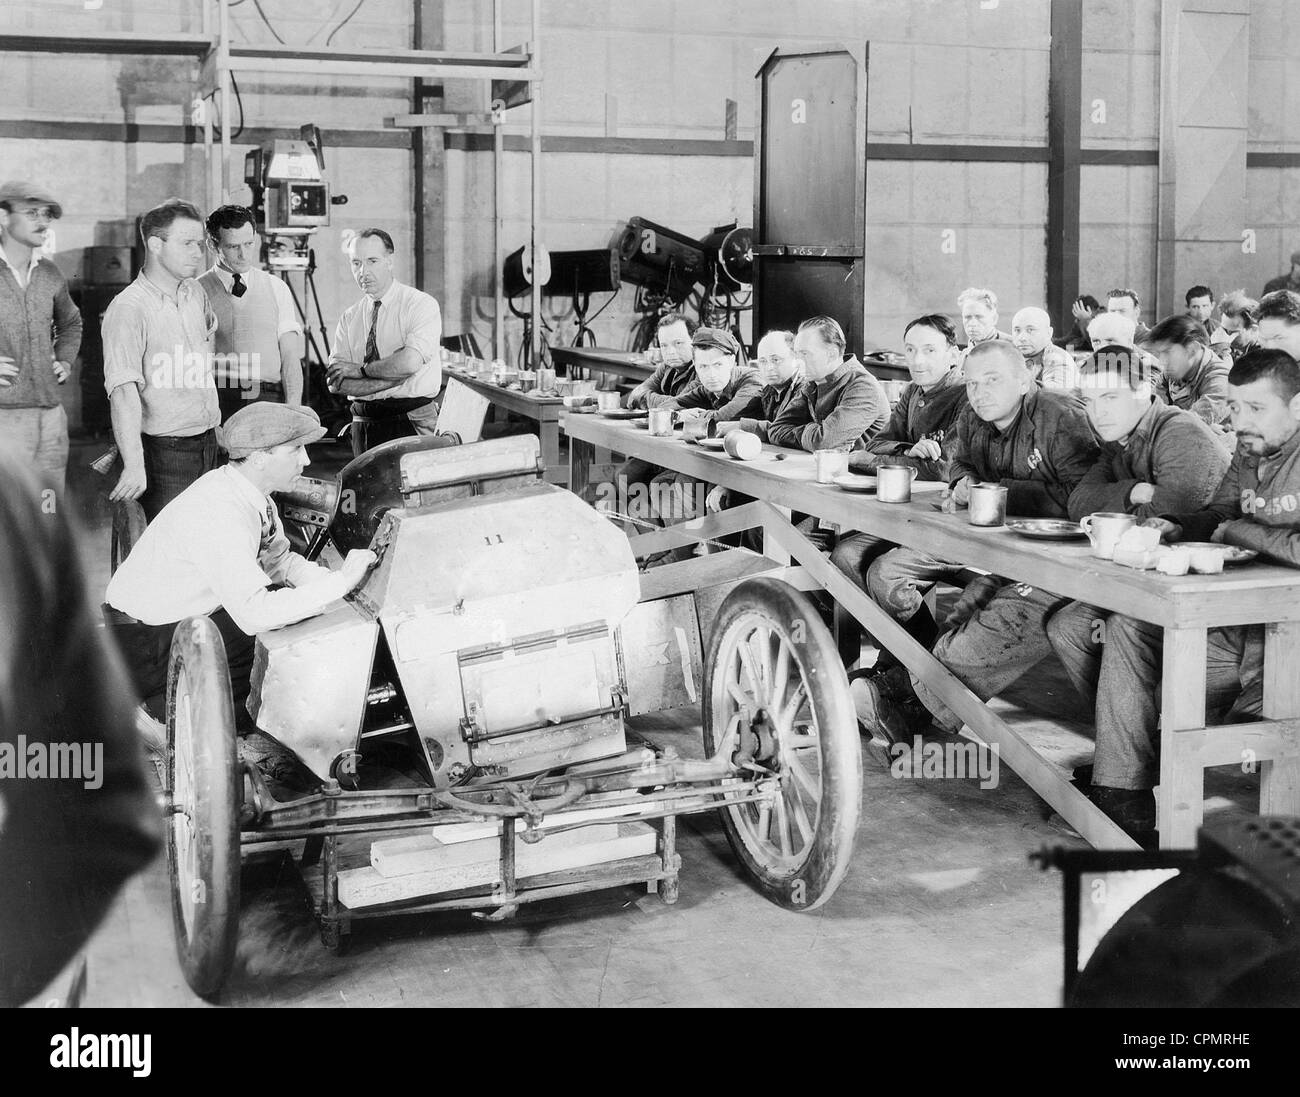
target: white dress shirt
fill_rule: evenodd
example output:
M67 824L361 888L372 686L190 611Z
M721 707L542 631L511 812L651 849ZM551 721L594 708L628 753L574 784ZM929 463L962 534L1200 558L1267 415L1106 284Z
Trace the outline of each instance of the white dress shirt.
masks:
M375 327L377 348L381 360L406 347L421 355L424 364L419 370L394 387L366 396L352 397L357 400L423 397L436 397L441 386L441 318L438 303L433 297L395 280L379 299L380 307ZM330 362L345 361L363 363L372 319L374 299L367 295L344 311L338 322Z
M224 608L241 630L251 636L314 616L348 591L345 578L292 552L273 507L268 518L268 498L233 466L227 465L205 474L160 511L110 581L104 599L110 606L146 624L161 625ZM290 584L292 589L268 590L276 582Z

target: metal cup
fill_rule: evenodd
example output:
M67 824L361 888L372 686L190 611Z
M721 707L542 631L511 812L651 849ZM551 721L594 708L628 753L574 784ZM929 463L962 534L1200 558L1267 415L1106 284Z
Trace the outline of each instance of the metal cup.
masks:
M988 527L1002 526L1005 522L1006 512L1007 488L1001 485L989 483L979 483L971 486L969 494L969 521L972 525Z
M891 503L910 503L912 484L918 473L917 469L907 465L895 463L883 463L876 466L875 473L877 480L876 496L879 501Z
M651 436L664 437L671 436L673 432L673 410L668 408L654 408L649 411L648 422L648 431Z
M556 386L556 371L552 368L542 368L537 371L537 387L538 391L546 393L552 392Z
M1125 531L1137 524L1137 517L1128 513L1110 512L1098 512L1086 516L1080 520L1080 528L1088 535L1095 556L1105 559L1113 559L1117 543Z
M845 452L836 450L816 450L814 455L816 482L820 484L832 484L837 476L845 474L848 470L849 454Z
M712 421L704 417L694 417L683 421L683 439L696 441L709 436Z

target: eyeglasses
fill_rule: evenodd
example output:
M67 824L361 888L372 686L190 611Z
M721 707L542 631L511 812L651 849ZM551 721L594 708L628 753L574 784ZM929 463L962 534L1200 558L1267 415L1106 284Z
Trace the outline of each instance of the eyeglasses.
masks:
M34 223L42 220L51 222L57 219L57 216L51 208L46 207L35 209L26 209L14 212L20 213L29 221Z

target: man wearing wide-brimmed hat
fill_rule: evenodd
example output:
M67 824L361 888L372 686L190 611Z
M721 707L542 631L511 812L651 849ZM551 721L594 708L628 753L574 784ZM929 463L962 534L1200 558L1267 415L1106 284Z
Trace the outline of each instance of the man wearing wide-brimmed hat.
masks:
M191 615L208 614L224 639L237 720L247 699L256 634L314 616L358 585L376 558L369 550L352 550L338 571L330 571L292 552L269 494L288 489L309 461L305 447L326 433L311 408L257 402L233 414L219 432L230 463L205 474L162 509L110 581L105 597L105 615L124 652L139 696L154 719L163 719L169 647L176 624Z
M0 443L12 449L60 492L63 486L69 447L67 419L56 388L67 380L81 343L82 319L69 294L64 276L42 252L49 239L52 222L62 216L62 207L48 189L27 181L0 182Z

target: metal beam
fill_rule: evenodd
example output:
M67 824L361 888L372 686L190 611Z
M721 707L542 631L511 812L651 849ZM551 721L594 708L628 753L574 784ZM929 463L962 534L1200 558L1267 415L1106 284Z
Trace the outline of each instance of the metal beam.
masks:
M1058 331L1069 330L1072 303L1078 293L1080 270L1080 218L1082 111L1082 0L1052 0L1050 20L1051 40L1049 65L1048 174L1048 208L1046 245L1047 308Z
M445 308L445 146L437 134L421 129L412 129L413 166L413 281L416 286L433 295ZM420 50L436 50L444 43L443 0L414 0L413 44ZM416 78L411 105L417 115L426 101L433 107L440 104L428 94L429 88L423 78Z
M213 45L209 36L196 34L154 35L118 32L104 32L89 36L83 36L14 30L0 31L0 51L69 54L187 56L204 57Z

